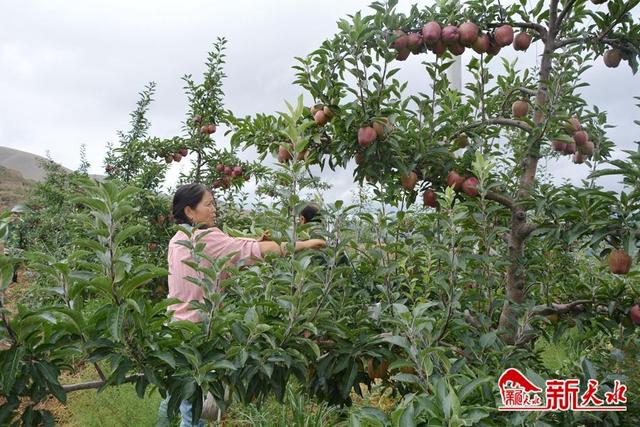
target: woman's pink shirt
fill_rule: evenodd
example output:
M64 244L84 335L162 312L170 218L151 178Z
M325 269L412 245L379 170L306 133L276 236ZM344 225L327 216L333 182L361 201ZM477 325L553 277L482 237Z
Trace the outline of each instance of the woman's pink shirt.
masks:
M176 242L183 240L189 240L188 236L182 231L178 231L169 242L168 251L168 268L169 272L168 283L168 298L177 298L183 302L168 306L168 311L174 311L173 316L176 320L185 320L196 322L201 320L199 312L190 306L190 301L194 300L203 301L204 291L200 286L188 281L186 277L199 277L198 272L182 262L193 258L190 249ZM262 258L261 250L257 240L246 238L235 238L228 235L215 227L203 230L195 230L192 237L195 241L196 235L209 231L199 242L205 243L204 253L213 258L220 258L238 252L230 260L233 264L244 259L244 265L251 265L258 259ZM223 272L216 283L216 288L220 281L229 277L227 272ZM208 264L207 260L202 263Z

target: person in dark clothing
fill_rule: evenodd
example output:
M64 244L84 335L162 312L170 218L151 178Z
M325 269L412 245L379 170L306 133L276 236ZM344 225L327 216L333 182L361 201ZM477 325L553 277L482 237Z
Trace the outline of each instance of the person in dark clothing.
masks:
M300 217L300 224L304 225L310 223L322 223L322 216L319 209L316 205L312 204L308 204L301 212ZM335 265L340 265L349 264L349 259L344 252ZM321 264L325 264L325 260L322 258Z
M314 222L318 223L321 222L321 216L317 214L319 213L319 209L316 205L309 204L301 211L300 220L300 224L305 224L310 222Z

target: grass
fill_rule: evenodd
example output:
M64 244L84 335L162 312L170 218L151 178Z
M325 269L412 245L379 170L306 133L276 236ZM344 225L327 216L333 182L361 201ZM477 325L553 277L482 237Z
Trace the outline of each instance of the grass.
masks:
M98 394L94 391L82 391L71 395L67 407L69 420L61 425L70 427L113 426L155 426L158 408L161 398L156 391L142 399L137 396L133 385L124 385L116 387L111 387Z
M138 427L155 426L158 408L161 398L157 390L147 394L144 399L140 399L137 395L133 384L126 384L115 387L109 387L100 393L95 390L86 390L69 393L66 405L59 404L57 408L52 409L59 425L71 427L134 426ZM91 365L85 365L72 375L65 374L61 381L68 384L94 380L99 378Z
M53 412L58 425L70 427L116 427L133 426L138 427L155 426L161 397L155 389L149 388L144 400L138 397L132 384L127 384L115 387L109 387L99 394L94 390L79 391L70 393L66 405L58 403L55 399L51 399L45 406ZM340 409L315 400L303 393L300 385L293 382L288 385L283 404L279 403L274 397L269 398L259 408L256 404L244 405L235 402L228 409L221 424L211 422L210 426L241 427L257 426L272 427L298 426L303 427L314 427L348 425L349 408ZM388 395L388 389L381 385L376 385L362 398L353 394L354 409L371 406L387 411L393 408L397 402ZM99 378L91 364L82 365L74 374L63 374L61 380L63 384L68 384L94 380Z

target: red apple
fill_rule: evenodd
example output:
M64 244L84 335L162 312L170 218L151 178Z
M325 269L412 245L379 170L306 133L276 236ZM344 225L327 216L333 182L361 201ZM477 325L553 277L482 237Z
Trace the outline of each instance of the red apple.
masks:
M186 148L183 148L179 149L179 152L181 156L186 157L188 154L188 150Z
M515 50L518 51L526 51L529 47L531 43L532 39L532 38L528 33L524 32L520 32L515 36L513 44Z
M424 25L422 29L422 37L425 43L429 45L433 45L440 39L441 35L441 27L439 23L435 21L431 21Z
M326 115L323 110L318 110L314 115L314 120L317 125L321 126L325 125L328 121L328 117Z
M358 130L358 145L365 147L371 145L375 140L377 136L376 132L374 128L369 126L365 126Z
M423 201L425 206L436 208L439 206L439 202L437 200L437 196L435 192L431 189L427 189L423 194Z
M407 35L401 30L394 30L393 34L397 37L394 42L391 43L391 47L396 49L400 49L407 48L408 40L409 42Z
M199 124L202 122L202 116L200 115L195 115L193 119L194 123Z
M467 194L470 196L478 196L479 194L478 190L477 189L478 182L477 178L473 177L469 177L463 182L462 186L462 190Z
M501 47L507 46L512 43L514 38L513 29L510 25L505 24L498 27L495 31L494 35L497 45Z
M181 154L179 153L175 153L173 156L173 160L177 162L180 162L182 158Z
M210 124L206 127L208 128L207 131L210 134L212 134L216 132L216 126L214 124Z
M362 165L365 161L365 156L363 152L357 152L355 156L355 161L357 165Z
M516 100L512 105L512 113L514 117L519 118L527 116L529 108L529 104L526 101L522 100Z
M466 48L459 43L454 43L450 45L449 44L448 49L453 55L458 56L462 55Z
M469 47L475 42L478 37L479 33L479 27L475 23L471 22L465 22L458 27L459 36L459 40L460 44L464 46Z
M149 243L148 246L148 250L153 251L154 251L158 248L158 244L156 243Z
M632 321L636 326L640 326L640 305L636 304L637 305L632 306L629 312L630 317Z
M292 159L292 155L285 146L281 145L280 144L278 151L278 160L280 163L284 163Z
M331 111L331 108L327 106L324 106L322 110L329 121L334 117L334 113L332 109Z
M229 166L225 166L224 170L224 174L229 176L230 175L233 173L233 169Z
M445 52L446 51L446 47L442 41L443 40L437 40L434 45L432 49L432 50L438 57L442 56Z
M240 176L242 173L242 167L240 166L236 166L233 168L232 175L235 176Z
M452 25L448 25L443 28L441 34L441 38L444 44L447 45L453 44L459 40L459 32L458 27Z
M309 156L309 153L307 149L305 149L298 153L297 152L296 159L298 161L300 161L307 160Z
M572 157L573 162L577 164L581 164L585 162L587 158L586 155L583 154L579 152L575 152L577 153L573 154L573 159Z
M397 50L396 55L396 60L401 61L402 61L406 60L409 56L411 52L410 51L408 48L401 48Z
M581 146L585 144L588 140L588 134L584 131L581 130L574 133L573 138L577 146Z
M576 132L581 130L581 125L579 121L576 117L572 117L565 123L564 127L567 134L572 135Z
M410 33L408 36L407 47L411 52L415 54L419 53L422 47L422 37L420 33Z
M573 154L576 152L576 144L574 143L566 143L564 148L563 153L568 155Z
M620 62L622 57L621 53L622 53L620 49L615 48L608 50L604 53L603 59L606 66L610 68L616 68Z
M495 41L490 39L490 44L488 49L487 50L487 54L492 55L496 55L500 52L501 48Z
M558 152L564 152L566 144L566 142L559 140L554 140L552 143L553 149Z
M447 178L447 185L450 187L454 187L452 188L456 191L460 191L465 180L465 177L458 174L457 172L453 171L449 171Z
M490 46L490 40L488 35L486 34L481 34L474 42L472 47L475 52L479 54L482 54L487 52Z
M413 171L412 170L409 174L403 175L401 177L401 182L403 187L408 190L413 190L416 184L417 180L417 174Z
M376 132L377 138L377 139L381 140L384 139L385 133L386 130L391 127L391 124L388 118L376 118L373 122L372 126Z
M614 249L609 255L608 261L609 263L611 273L616 274L627 274L630 270L632 262L632 258L627 254L627 252L621 249Z
M217 164L216 169L216 171L220 173L224 172L225 168L225 165L223 164Z
M166 157L165 155L165 160L167 164L168 164L172 163L173 159L173 156L171 155L167 155Z
M588 141L583 145L578 147L578 149L581 153L586 155L588 156L592 156L594 151L594 144L592 141Z

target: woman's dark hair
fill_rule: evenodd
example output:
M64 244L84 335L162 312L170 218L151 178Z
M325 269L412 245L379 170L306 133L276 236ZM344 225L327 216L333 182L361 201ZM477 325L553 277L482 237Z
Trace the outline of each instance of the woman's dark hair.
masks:
M184 211L187 206L193 209L201 202L205 194L210 191L205 185L198 183L193 183L180 186L176 191L173 198L172 210L175 221L178 224L185 223L193 225L186 215Z
M320 222L321 219L319 214L319 209L317 206L313 205L309 204L311 205L307 205L301 212L301 215L305 218L305 222Z

